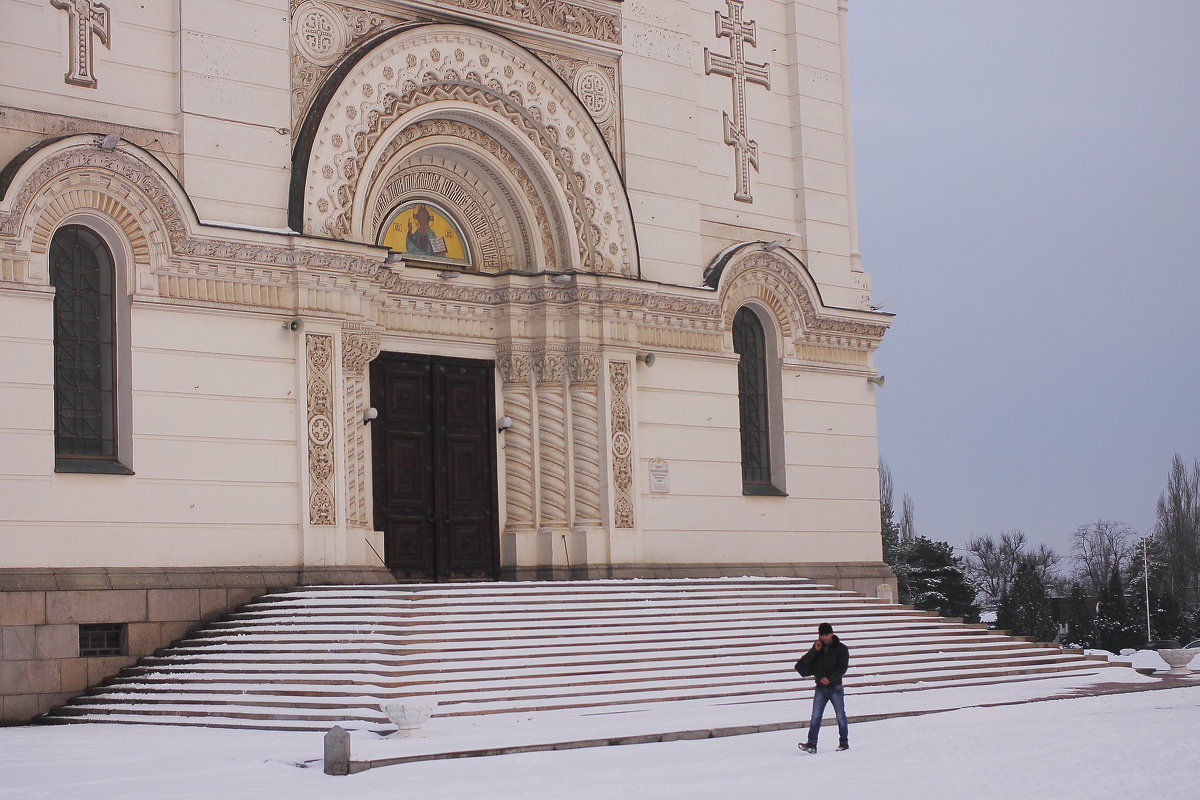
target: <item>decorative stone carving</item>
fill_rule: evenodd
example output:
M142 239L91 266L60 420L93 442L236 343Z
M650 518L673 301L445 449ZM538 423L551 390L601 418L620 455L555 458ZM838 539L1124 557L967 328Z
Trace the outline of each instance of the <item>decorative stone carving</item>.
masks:
M563 380L565 369L565 359L561 353L541 351L533 357L533 371L536 381L539 460L540 528L562 527L566 524L568 499L565 406Z
M306 334L307 416L309 483L309 524L316 526L336 526L336 504L333 482L335 459L333 439L333 336L321 334Z
M99 84L94 72L94 50L91 42L94 35L106 48L110 48L111 17L108 6L91 0L50 0L52 7L69 12L69 18L69 68L64 77L65 83L94 89Z
M512 419L513 424L504 434L504 450L506 485L506 532L529 531L534 529L534 485L532 425L532 404L529 383L533 359L527 353L515 351L511 348L500 348L496 364L502 376L503 412Z
M600 453L597 379L602 361L599 350L578 348L569 353L567 363L571 409L572 444L574 475L574 509L573 526L578 527L600 526Z
M370 464L367 455L367 428L362 421L362 413L370 405L366 376L367 365L379 355L382 338L377 331L359 323L344 323L342 327L343 412L345 445L347 522L349 526L367 528L370 524L368 485Z
M341 10L315 0L308 0L295 9L292 20L292 38L298 52L313 64L324 67L334 64L341 56L350 40L351 33Z
M554 193L547 184L535 184L536 175L531 177L500 141L481 130L456 120L437 119L418 122L408 126L383 149L368 183L375 186L381 172L400 149L433 136L447 136L462 140L464 144L482 148L506 168L503 177L492 175L492 183L500 193L494 203L512 209L522 205L514 193L508 190L504 178L516 183L526 198L550 198ZM453 194L453 189L442 186L436 177L412 176L405 170L401 175L390 178L380 191L375 206L371 230L377 230L385 213L401 201L397 195L407 191L429 191L446 197L452 207L461 208L464 203L476 203L480 209L476 216L495 219L494 212L486 210L485 198L463 187L464 179L460 177L458 183L467 198ZM567 238L565 221L559 214L551 221L546 209L547 202L533 202L532 209L540 240L543 269L555 272L560 261L570 263L571 255L564 248L556 247L555 241L565 245ZM519 257L511 235L498 221L489 225L471 223L478 239L485 241L497 238L502 240L496 269L489 269L489 258L484 254L482 271L524 270L528 265L516 262ZM516 216L512 222L523 245L521 252L525 254L534 252L529 231L523 218ZM486 164L474 158L471 167L477 172L491 173Z
M758 144L747 135L748 117L746 107L746 81L754 83L770 89L769 65L746 62L744 49L746 44L756 47L756 24L752 21L744 22L742 18L743 0L726 0L729 16L724 16L718 11L714 12L717 36L729 38L730 55L713 54L708 48L704 49L705 75L714 74L731 78L733 86L733 117L723 111L724 142L735 149L735 200L748 203L754 202L750 192L750 168L758 170Z
M511 0L439 0L440 4L512 19L547 29L613 44L620 43L620 20L618 14L563 0L526 0L522 3Z
M574 228L577 268L593 272L631 274L634 262L631 217L616 166L594 124L576 97L564 89L548 67L499 36L447 26L427 26L399 33L364 57L343 80L316 129L308 167L304 205L305 231L343 239L352 236L354 198L369 190L366 163L403 130L392 125L404 115L419 109L426 115L438 114L436 105L448 100L446 115L463 120L478 120L476 127L500 127L520 145L511 150L527 171L541 172L556 181ZM442 58L442 47L463 50L465 61ZM362 85L375 86L371 97L363 97ZM328 202L328 212L317 211L321 198ZM334 146L335 136L342 136L342 147ZM326 166L332 167L332 178L326 178ZM387 69L393 70L391 79L384 77Z
M758 251L739 259L727 266L721 278L718 295L723 313L723 328L727 334L732 328L733 316L744 303L752 299L768 307L779 323L782 336L797 350L797 354L809 360L863 366L868 353L878 347L887 326L871 322L833 317L818 310L815 291L789 260L775 254Z
M632 438L629 397L629 378L631 361L612 361L609 365L611 397L611 449L613 460L614 511L613 526L619 529L631 529L635 527L634 508L632 493L633 479Z

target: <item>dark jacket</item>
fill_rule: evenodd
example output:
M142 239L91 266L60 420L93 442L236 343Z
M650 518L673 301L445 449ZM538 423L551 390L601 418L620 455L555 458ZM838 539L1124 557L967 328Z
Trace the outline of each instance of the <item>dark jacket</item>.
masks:
M802 676L811 676L819 685L822 678L829 678L829 686L838 686L842 684L842 679L848 667L849 653L848 649L835 634L829 644L824 646L819 650L812 648L796 663L795 669Z

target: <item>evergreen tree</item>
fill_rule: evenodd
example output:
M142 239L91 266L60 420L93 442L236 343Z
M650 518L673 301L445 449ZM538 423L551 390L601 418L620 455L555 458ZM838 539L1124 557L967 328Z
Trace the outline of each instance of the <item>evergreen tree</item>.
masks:
M967 580L961 559L954 556L952 547L947 542L936 542L922 536L916 536L909 542L902 542L905 566L905 576L910 595L910 603L917 608L934 611L943 616L960 617L973 622L978 620L978 609L973 602L977 591Z
M1095 646L1093 627L1093 622L1095 615L1095 606L1085 594L1083 587L1080 583L1076 582L1071 584L1069 613L1067 622L1069 643L1079 647L1087 648Z
M1139 632L1131 617L1117 566L1113 565L1108 582L1101 594L1099 609L1095 621L1095 635L1100 648L1116 653L1125 648L1137 648L1143 643L1144 631Z
M1023 559L1018 564L1010 591L1003 594L997 620L1004 620L1002 627L1010 630L1016 635L1033 637L1038 641L1048 642L1053 640L1057 632L1057 625L1051 617L1048 596L1038 571L1032 562Z

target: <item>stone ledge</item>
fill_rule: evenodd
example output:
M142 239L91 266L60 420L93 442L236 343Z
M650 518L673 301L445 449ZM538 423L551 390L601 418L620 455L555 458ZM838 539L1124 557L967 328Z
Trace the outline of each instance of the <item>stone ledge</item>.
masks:
M879 585L885 583L892 587L894 597L897 593L896 577L884 562L794 562L777 564L625 564L569 568L563 567L505 567L501 573L501 579L509 581L636 579L730 578L741 577L774 577L805 578L869 596L875 596Z
M246 566L222 566L187 568L121 567L93 568L10 568L0 569L0 592L83 591L87 590L252 588L266 590L302 585L315 585L341 583L395 583L393 576L381 566L258 567Z

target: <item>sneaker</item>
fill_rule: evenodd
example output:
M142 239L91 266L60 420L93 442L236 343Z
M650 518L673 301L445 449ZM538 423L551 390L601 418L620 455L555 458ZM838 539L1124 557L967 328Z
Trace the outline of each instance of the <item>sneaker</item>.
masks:
M817 747L815 744L804 742L798 744L798 747L805 752L815 754L817 751Z
M848 743L840 743L836 750L837 751L845 751L850 749Z

